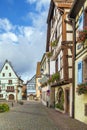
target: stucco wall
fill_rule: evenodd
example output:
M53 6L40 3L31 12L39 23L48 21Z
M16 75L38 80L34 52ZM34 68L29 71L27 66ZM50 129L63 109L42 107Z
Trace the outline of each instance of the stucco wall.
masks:
M75 118L83 122L87 123L87 116L85 116L85 105L87 102L87 94L78 95L77 91L76 93L77 83L78 85L77 80L77 72L78 74L77 70L78 70L77 66L78 62L83 60L83 59L87 54L86 52L85 54L80 57L80 58L76 60L75 67Z

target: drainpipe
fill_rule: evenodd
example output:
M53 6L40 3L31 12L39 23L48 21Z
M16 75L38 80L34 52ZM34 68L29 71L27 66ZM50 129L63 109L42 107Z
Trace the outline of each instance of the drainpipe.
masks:
M76 47L75 42L76 44L76 38L75 25L75 19L71 18L68 18L72 21L73 31L73 50L72 59L73 57L72 66L73 70L72 71L72 118L74 118L75 102L75 63L76 51Z
M50 58L48 58L48 76L49 74L48 78L50 78ZM51 97L49 96L48 106L50 107ZM51 87L49 83L50 94L51 92Z
M75 23L75 19L73 19L73 44L74 42L73 47L73 84L72 91L73 89L72 93L73 91L73 96L72 109L72 118L74 118L75 108L75 64L76 50L76 44L75 46L76 40L76 34Z

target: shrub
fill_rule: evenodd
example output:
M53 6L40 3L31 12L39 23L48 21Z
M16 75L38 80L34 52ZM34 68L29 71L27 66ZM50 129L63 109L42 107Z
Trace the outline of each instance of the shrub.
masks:
M2 104L0 104L0 112L5 112L9 111L9 107L8 104L4 103Z
M54 107L61 109L59 110L64 110L64 108L63 104L58 103L54 105L56 106Z

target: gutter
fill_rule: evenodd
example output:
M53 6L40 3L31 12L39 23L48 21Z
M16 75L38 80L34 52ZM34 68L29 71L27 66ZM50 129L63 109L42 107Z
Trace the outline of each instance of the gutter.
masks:
M76 52L76 48L75 44L76 42L76 38L75 25L75 19L69 17L69 18L72 22L73 30L73 52L72 56L73 60L72 65L73 70L72 71L72 118L74 118L75 102L75 81L74 83L75 79L75 62Z

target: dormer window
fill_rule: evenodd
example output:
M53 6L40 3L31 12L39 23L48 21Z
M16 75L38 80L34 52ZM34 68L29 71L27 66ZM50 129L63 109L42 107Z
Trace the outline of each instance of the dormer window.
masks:
M8 66L6 66L5 68L7 71L8 67Z

